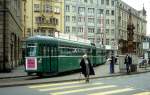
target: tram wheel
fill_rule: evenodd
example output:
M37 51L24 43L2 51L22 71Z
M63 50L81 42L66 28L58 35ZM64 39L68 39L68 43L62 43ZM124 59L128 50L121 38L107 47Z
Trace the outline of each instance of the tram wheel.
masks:
M43 73L37 73L36 75L40 77L43 77Z
M27 75L30 76L33 74L30 72L28 72Z

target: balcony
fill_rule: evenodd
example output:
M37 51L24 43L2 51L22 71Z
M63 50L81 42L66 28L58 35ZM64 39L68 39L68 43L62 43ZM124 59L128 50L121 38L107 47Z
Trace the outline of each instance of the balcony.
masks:
M39 28L56 28L56 27L58 24L58 19L54 17L48 17L50 18L42 17L36 17L36 22Z

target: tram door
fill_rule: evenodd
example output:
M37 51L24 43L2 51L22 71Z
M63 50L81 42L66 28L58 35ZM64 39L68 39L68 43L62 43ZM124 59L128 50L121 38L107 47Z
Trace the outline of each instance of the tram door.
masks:
M51 53L50 58L51 56L50 60L51 68L50 67L51 71L52 72L57 72L58 66L57 68L58 60L58 55L57 54L58 50L57 52L57 47L51 47L50 51Z
M41 48L42 52L41 50L42 55L41 53L42 57L42 71L45 72L50 72L50 62L49 51L49 47L46 45L41 45Z
M92 50L92 54L93 64L97 63L96 62L96 48L95 48L93 49Z

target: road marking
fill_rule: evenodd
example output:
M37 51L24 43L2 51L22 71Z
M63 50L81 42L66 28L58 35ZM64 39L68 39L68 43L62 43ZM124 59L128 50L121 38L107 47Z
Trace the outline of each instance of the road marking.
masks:
M85 81L75 81L73 82L69 82L57 83L50 84L46 84L34 85L28 87L31 88L41 88L44 87L42 88L47 87L56 86L65 85L72 84L83 83Z
M72 93L81 92L86 91L100 89L104 89L109 88L118 87L115 85L107 85L109 86L96 87L87 88L79 89L75 90L65 91L60 92L50 93L50 95L60 95Z
M125 89L119 89L111 91L102 92L98 93L93 93L88 95L107 95L119 93L129 91L135 90L131 88L127 88Z
M63 89L72 88L84 87L91 86L102 85L104 83L92 83L94 84L89 84L77 85L67 86L61 87L51 88L39 89L39 91L46 91L59 90Z
M102 92L98 93L93 93L88 95L107 95L119 93L129 91L135 90L131 88L126 88L124 89L119 89L111 91Z
M150 95L150 92L141 92L143 93L132 94L135 95Z

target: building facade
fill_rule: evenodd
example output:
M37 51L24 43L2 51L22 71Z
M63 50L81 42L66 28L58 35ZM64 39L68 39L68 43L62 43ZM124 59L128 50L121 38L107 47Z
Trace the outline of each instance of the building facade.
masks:
M102 45L105 45L107 50L108 50L108 55L113 50L117 50L116 44L118 39L116 39L117 34L116 30L117 28L116 23L117 7L116 8L117 1L115 0L65 0L64 15L65 13L65 28L64 32L69 34L73 34L79 37L90 40L93 44L94 43Z
M10 71L20 63L21 57L21 44L22 32L23 32L21 20L22 20L22 15L21 11L22 7L21 2L23 0L0 0L0 72L5 72Z
M126 43L123 43L127 41L127 32L128 34L127 26L130 21L128 21L129 19L130 12L131 13L132 19L132 21L131 21L133 24L135 29L132 31L134 31L134 35L133 40L135 47L135 51L134 53L138 55L139 55L143 54L142 45L142 39L143 41L145 34L146 36L146 27L147 23L146 18L146 12L144 8L144 6L142 10L139 10L141 11L136 10L122 1L120 0L117 1L117 2L116 19L117 17L116 25L117 29L116 30L117 33L115 33L119 36L116 36L118 40L118 47L119 45L118 52L119 54L123 54L124 53L126 49L123 49L122 45Z
M137 54L141 54L142 53L142 49L138 47L140 47L143 36L146 35L146 25L147 23L146 18L146 14L142 13L145 11L144 9L140 11L136 10L130 6L120 0L65 0L64 5L64 14L65 21L64 32L68 34L72 35L72 34L85 39L91 40L91 42L98 44L102 44L106 46L106 49L108 49L108 51L115 51L115 53L123 54L120 41L123 39L123 40L127 40L127 27L129 15L129 9L131 9L133 24L135 25L134 36L134 42L136 42L136 52Z
M79 37L86 39L91 40L91 42L99 44L109 44L109 41L114 40L114 37L111 36L115 36L115 1L113 0L65 0L65 22L65 33L72 34L73 34ZM108 32L105 32L106 31ZM114 35L111 35L112 34ZM107 35L109 36L106 36Z
M35 35L46 35L53 36L55 32L63 32L64 30L64 17L63 19L64 15L64 1L62 0L26 0L25 4L25 8L24 12L25 16L25 31L23 35L23 38L25 38Z

